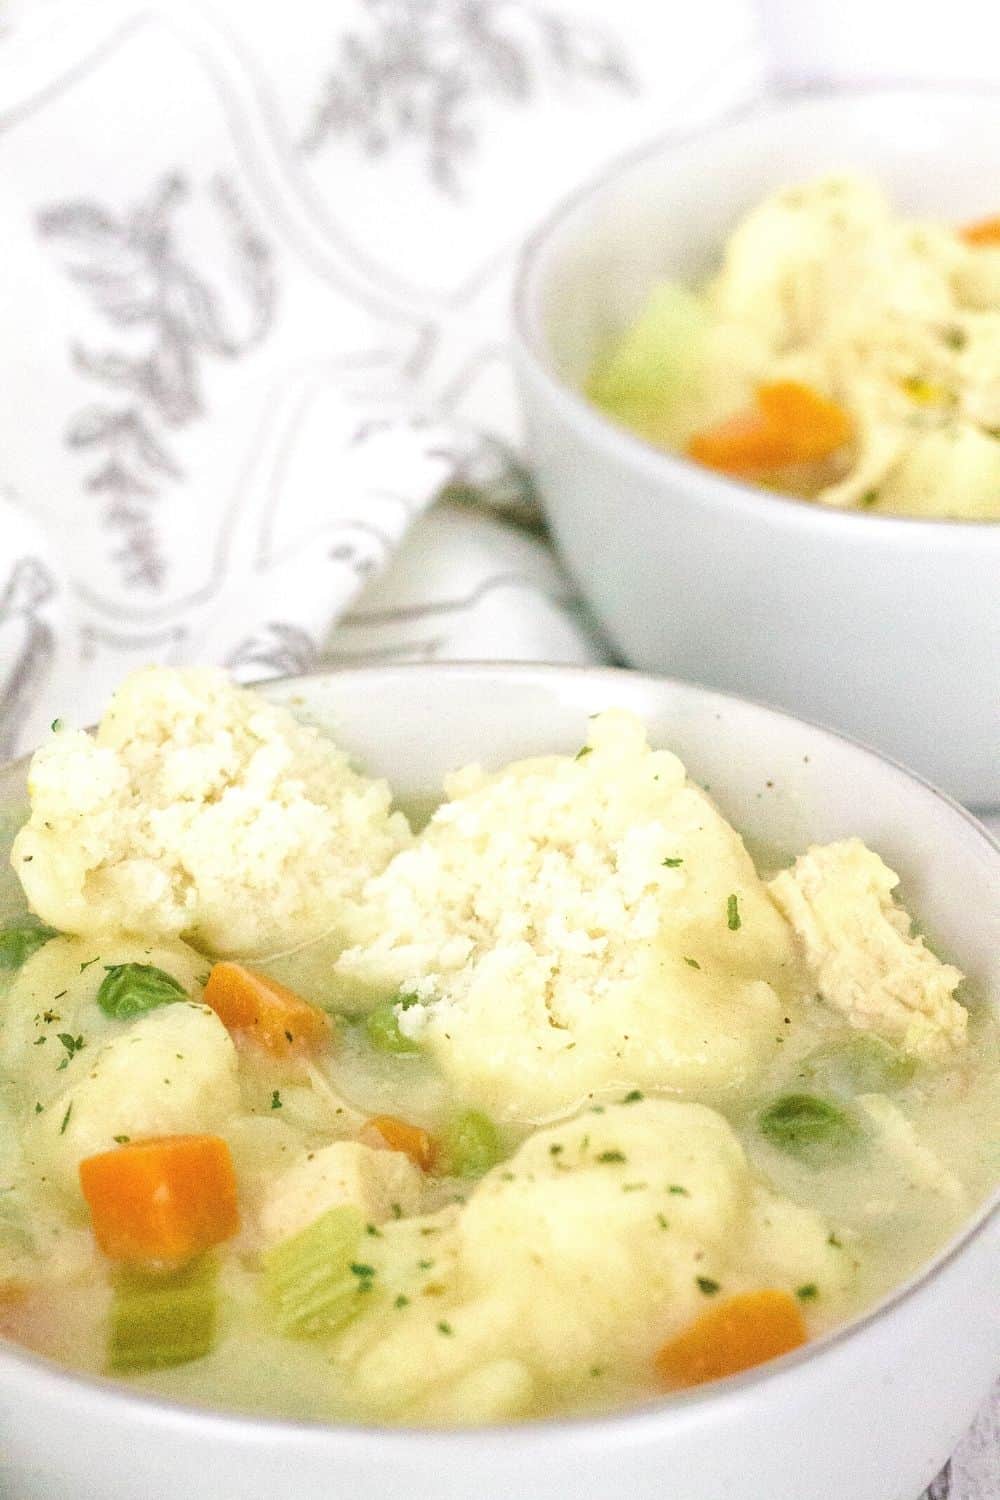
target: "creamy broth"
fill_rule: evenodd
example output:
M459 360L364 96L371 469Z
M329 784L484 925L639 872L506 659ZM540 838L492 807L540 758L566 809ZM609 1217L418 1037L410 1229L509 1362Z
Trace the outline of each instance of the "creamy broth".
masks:
M388 925L410 943L392 870L430 859L429 845L410 840L365 889L354 948L329 932L273 958L243 958L238 973L272 979L332 1020L307 1046L290 1031L270 1042L233 1007L226 965L163 933L52 937L21 960L8 946L0 989L0 1334L79 1370L113 1374L137 1388L221 1408L330 1421L453 1424L615 1409L751 1364L851 1319L916 1271L964 1224L1000 1178L1000 1026L984 999L963 982L933 1020L961 1032L945 1045L917 1004L920 1026L889 1040L819 995L813 964L778 912L780 887L765 887L710 803L678 782L676 812L659 820L655 853L654 909L685 900L686 869L709 836L726 871L715 926L693 921L652 938L653 968L594 980L594 1004L618 982L634 1026L716 1027L687 1051L664 1051L660 1086L623 1033L618 1072L593 1052L593 1085L574 1097L577 1064L556 1054L546 1081L515 1037L503 1068L468 1049L455 1061L466 991L462 962L449 980L439 964L422 998L400 985L378 992L372 974L393 972ZM152 1136L218 1141L234 1174L238 1221L168 1265L95 1243L108 1200L85 1181L87 1160L120 1158ZM591 794L617 773L626 731L592 729L590 758L534 763L532 787L559 783ZM731 1305L771 1321L759 1355L725 1367L708 1314ZM556 977L548 1001L570 1052L590 1047L587 1012L561 1011ZM648 831L626 852L629 829L642 827L643 806L629 802L616 858L622 871L648 859ZM633 786L671 772L635 739L620 773ZM501 778L450 790L458 801L509 794ZM899 951L938 985L941 966L914 945ZM459 1022L454 1037L421 1014L449 1004ZM653 1016L691 973L687 1007ZM468 898L486 952L487 894ZM1 923L8 932L27 912L6 891ZM716 969L738 1001L719 1006L708 986ZM454 840L481 837L430 822L447 853ZM564 913L557 937L578 931Z

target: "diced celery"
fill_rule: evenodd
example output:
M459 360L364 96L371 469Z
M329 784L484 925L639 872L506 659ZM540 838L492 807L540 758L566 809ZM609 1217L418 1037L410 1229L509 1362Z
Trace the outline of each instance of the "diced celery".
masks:
M131 1268L117 1272L111 1314L108 1360L110 1371L117 1373L138 1373L187 1363L209 1354L215 1343L218 1305L217 1264L211 1256L202 1257L179 1270L161 1272Z
M282 1332L299 1337L315 1337L334 1332L363 1310L375 1277L371 1266L358 1264L357 1255L366 1227L360 1211L346 1204L326 1212L306 1228L277 1245L263 1257L265 1293L275 1313Z
M17 970L39 949L58 933L50 927L42 925L29 919L17 923L0 930L0 970Z
M700 376L709 319L702 301L695 295L676 283L664 282L654 287L639 315L606 357L597 361L589 376L585 391L592 401L617 419L640 430L655 427L676 399L695 390Z
M378 1051L397 1054L415 1053L419 1051L419 1045L400 1030L398 1008L407 1009L419 1002L413 996L404 996L377 1006L365 1019L365 1027L369 1043Z
M497 1128L485 1114L477 1111L465 1111L455 1116L447 1126L443 1136L444 1154L448 1169L452 1175L471 1178L482 1176L501 1160L505 1154Z
M158 967L134 962L106 966L107 971L97 993L97 1003L105 1014L119 1020L130 1020L162 1005L188 999L188 993L177 979Z

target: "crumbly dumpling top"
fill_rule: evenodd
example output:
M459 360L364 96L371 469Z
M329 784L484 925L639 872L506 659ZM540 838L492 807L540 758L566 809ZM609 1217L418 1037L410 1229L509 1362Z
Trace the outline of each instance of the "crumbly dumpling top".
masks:
M739 1087L770 1053L782 1024L774 978L795 973L792 934L769 898L739 837L670 752L650 750L641 724L630 713L612 711L592 719L588 744L577 756L552 756L521 762L491 776L475 766L450 779L446 800L419 838L364 889L366 939L340 957L338 975L359 997L416 996L422 1003L400 1011L401 1028L427 1045L457 1091L504 1119L539 1120L630 1084L697 1092Z
M251 955L294 947L344 923L363 882L409 841L409 828L402 814L392 812L388 785L359 776L331 740L212 669L152 669L132 675L115 694L95 736L68 729L58 730L32 760L29 781L32 815L15 842L11 858L33 910L54 928L73 933L127 930L151 937L182 935L199 947L216 954Z
M854 1026L880 1034L916 1056L940 1060L965 1043L968 1013L954 994L963 977L959 970L938 960L920 936L912 936L910 915L893 898L900 878L858 838L852 838L824 846L814 846L770 882L771 895L796 931L822 998L842 1012Z

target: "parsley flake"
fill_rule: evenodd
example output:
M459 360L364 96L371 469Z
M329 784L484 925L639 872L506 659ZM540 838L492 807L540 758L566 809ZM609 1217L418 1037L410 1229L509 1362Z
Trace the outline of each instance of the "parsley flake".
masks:
M701 966L699 962L692 957L685 956L683 962L693 969L700 970Z
M676 868L682 865L684 861L682 857L671 857L663 859L662 865L667 868Z
M595 1159L602 1164L622 1164L626 1162L626 1156L621 1150L613 1149L599 1153Z
M592 752L592 747L588 745L584 745L577 753L574 758L577 762L578 761L584 758Z
M279 1090L276 1089L272 1091L270 1107L272 1111L282 1108L282 1102Z
M672 1184L668 1186L668 1192L673 1195L691 1196L687 1188L678 1184Z
M638 1089L633 1089L626 1094L621 1102L624 1104L630 1104L641 1101L645 1098L642 1091Z
M811 1301L816 1299L819 1294L818 1286L814 1283L808 1283L797 1288L795 1295L801 1301Z
M448 1337L453 1336L454 1331L450 1323L444 1320L440 1320L437 1324L438 1331L443 1335Z
M705 1296L711 1296L717 1294L720 1289L720 1282L708 1277L700 1276L695 1279L699 1288Z
M730 931L737 931L742 926L737 893L731 893L728 898L727 903L727 925Z
M73 1107L73 1101L71 1101L67 1107L60 1126L59 1134L63 1135L65 1132L69 1122Z
M395 1298L394 1305L396 1309L403 1309L409 1305L410 1299L404 1294L400 1294Z

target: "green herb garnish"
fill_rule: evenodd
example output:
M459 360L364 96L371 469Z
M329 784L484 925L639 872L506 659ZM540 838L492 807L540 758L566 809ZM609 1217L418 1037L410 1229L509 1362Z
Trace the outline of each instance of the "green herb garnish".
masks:
M18 969L37 951L58 934L55 929L28 920L7 927L0 932L0 970L14 970Z
M621 1102L624 1104L629 1104L642 1101L644 1099L644 1095L642 1091L638 1089L633 1089L626 1094Z
M272 1091L270 1106L271 1110L276 1110L282 1108L282 1102L279 1090L276 1089Z
M61 1136L65 1133L72 1113L73 1105L72 1100L67 1107L60 1126L59 1133Z
M626 1156L621 1150L613 1149L599 1153L596 1158L597 1162L603 1164L621 1164L626 1162Z
M667 858L663 859L662 864L664 867L671 868L675 868L680 866L684 863L683 858L679 857L675 857L673 858Z
M178 980L161 969L151 965L130 962L116 965L106 965L106 973L97 992L97 1002L103 1012L110 1017L122 1021L131 1020L162 1005L188 999L188 993Z
M819 1295L818 1286L814 1283L808 1283L797 1288L795 1294L798 1299L802 1301L811 1301L816 1299Z
M699 962L692 957L684 957L683 962L693 969L700 970L701 966Z
M709 1296L717 1294L720 1289L720 1283L712 1278L701 1276L697 1276L696 1282L702 1293Z
M739 910L738 897L736 893L732 893L728 896L727 903L727 925L730 931L737 931L741 926L741 918Z

